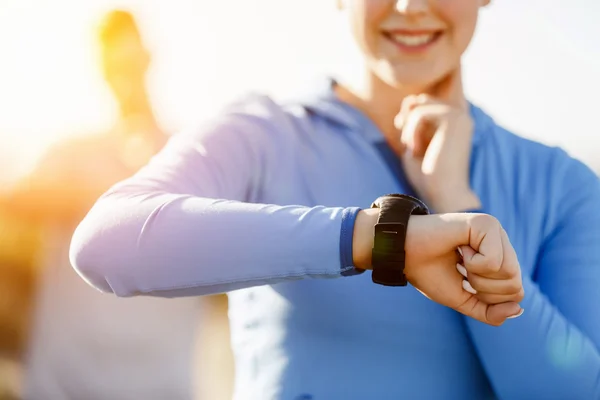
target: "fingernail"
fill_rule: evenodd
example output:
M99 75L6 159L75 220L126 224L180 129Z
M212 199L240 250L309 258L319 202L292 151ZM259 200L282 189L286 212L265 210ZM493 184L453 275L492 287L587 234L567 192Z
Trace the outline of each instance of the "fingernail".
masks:
M465 267L460 264L457 264L456 267L459 273L466 278L467 278L467 271Z
M397 116L395 119L395 126L400 129L404 126L404 118L401 116Z
M462 285L463 289L468 292L473 294L477 294L477 292L471 285L468 280L463 280Z
M461 257L463 257L463 253L461 248L459 247L458 246L457 250Z
M512 316L510 316L506 319L512 319L520 317L524 312L524 310L522 307L521 310L516 314Z

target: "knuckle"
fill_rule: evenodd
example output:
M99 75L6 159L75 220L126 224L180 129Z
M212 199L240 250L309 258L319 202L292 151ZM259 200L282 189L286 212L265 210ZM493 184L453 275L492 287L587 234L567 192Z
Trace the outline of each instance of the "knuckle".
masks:
M501 226L499 221L495 217L491 215L481 213L483 214L475 214L472 219L472 224L477 227L485 231L492 230L490 229L498 228Z
M504 263L502 267L505 276L510 279L515 278L518 276L519 268L513 263Z
M468 281L471 285L472 287L478 291L483 291L484 287L482 286L480 278L479 279L476 275L469 273L468 274Z
M490 228L495 229L500 229L501 227L501 225L498 219L492 215L486 214L485 217L488 224Z
M486 321L483 321L490 325L496 327L501 326L504 321L502 320L490 320L490 319L487 315L486 317Z
M486 272L492 274L496 273L500 271L502 267L502 260L498 257L491 257L486 260L487 261L485 265Z
M520 293L522 290L522 286L520 281L518 280L512 279L514 280L510 280L507 286L509 293L510 294Z

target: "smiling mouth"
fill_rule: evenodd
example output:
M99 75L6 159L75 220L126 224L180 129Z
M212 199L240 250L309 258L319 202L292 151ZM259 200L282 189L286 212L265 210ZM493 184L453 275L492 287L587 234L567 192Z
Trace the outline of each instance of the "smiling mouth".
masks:
M404 49L412 49L416 50L420 49L424 49L433 44L443 35L443 31L430 31L428 32L383 32L383 35L389 40L398 46Z

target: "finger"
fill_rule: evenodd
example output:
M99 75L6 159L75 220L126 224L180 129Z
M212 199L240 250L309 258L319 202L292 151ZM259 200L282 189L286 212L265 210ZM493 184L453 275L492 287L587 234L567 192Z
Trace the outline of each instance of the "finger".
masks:
M409 116L415 108L423 106L435 105L444 106L448 107L448 105L425 94L419 95L412 95L408 96L403 100L400 111L395 118L394 123L396 128L402 131L405 127Z
M471 285L468 280L467 281L466 279L462 281L462 288L467 292L473 294L477 294L477 292Z
M438 125L438 117L448 111L448 105L426 94L422 94L416 97L416 106L412 109L417 111L413 111L412 116L417 117L418 121L415 125L413 142L414 146L412 150L413 156L420 158L424 157L429 146L436 133Z
M509 295L494 294L482 293L477 293L477 298L482 301L488 304L498 304L508 302L514 302L519 303L523 300L524 296L523 290L519 291L521 292L515 294Z
M482 214L472 218L470 230L470 246L462 246L461 250L463 253L463 264L469 272L486 277L498 277L502 266L504 253L502 235L502 228L497 220L489 215Z
M407 96L402 103L401 109L394 121L395 126L400 132L400 146L403 152L408 149L411 153L414 146L414 137L412 129L406 129L407 122L410 112L413 110L417 103L416 96Z
M402 130L406 122L406 119L411 110L417 105L417 96L411 95L404 98L402 102L400 111L395 118L394 122L397 129Z
M419 158L423 158L426 152L429 145L435 134L436 130L436 124L432 121L426 118L421 118L416 122L415 127L413 133L413 146L411 150L413 157Z
M422 158L436 133L440 116L448 112L448 106L438 101L432 99L428 96L421 95L416 98L416 101L404 120L404 126L402 132L402 140L413 157Z
M520 306L520 305L514 302L507 302L498 304L488 305L487 308L486 317L490 324L498 326L502 324L507 319L512 319L518 317L522 315L524 310Z
M493 294L512 295L520 292L523 288L520 276L515 276L511 278L503 279L488 278L472 272L468 274L467 278L474 289L478 292L488 293Z
M473 128L473 121L468 114L460 111L452 117L442 121L447 122L440 124L433 137L428 144L427 156L423 160L423 165L422 169L423 173L427 174L444 169L449 165L452 166L463 175L461 178L464 182L469 182L469 160L471 159ZM453 121L453 129L448 123L449 119ZM456 108L452 113L457 113Z
M443 78L430 89L427 94L449 103L451 105L463 109L467 109L468 107L464 94L464 90L462 78L462 69L460 66L454 70Z
M511 243L507 233L502 227L501 230L501 238L503 250L503 260L501 268L496 278L510 278L517 277L519 281L522 285L521 276L521 270L517 255L515 250Z
M509 285L509 284L522 286L521 273L520 266L516 252L510 241L506 232L501 226L499 229L499 236L502 248L502 252L501 257L494 257L491 253L487 252L491 259L487 261L479 255L470 246L462 246L458 249L464 253L469 261L469 266L467 270L476 275L481 275L477 279L488 278L492 280L501 280L505 283L494 283L497 285ZM469 279L477 291L486 291L477 287L478 283L469 277ZM491 281L489 285L494 285ZM486 240L493 239L491 237ZM464 261L462 265L466 265Z
M499 326L508 318L517 315L521 311L521 307L517 303L512 302L490 305L480 300L475 296L470 296L468 300L455 309L459 312L481 322L495 326Z
M408 116L409 123L406 129L407 133L412 133L413 138L408 147L412 149L415 156L423 157L423 173L433 172L446 165L455 165L458 161L459 170L464 170L466 175L464 179L468 181L468 165L471 153L473 129L473 121L469 114L452 107L446 104L430 98L423 104L418 104Z
M458 271L464 278L468 278L468 272L464 266L462 265L463 261L462 259L462 255L460 255L458 263L457 262L456 267Z

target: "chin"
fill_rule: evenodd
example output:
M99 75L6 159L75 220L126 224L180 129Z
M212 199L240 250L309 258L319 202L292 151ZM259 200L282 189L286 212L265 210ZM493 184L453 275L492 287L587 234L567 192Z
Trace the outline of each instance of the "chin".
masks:
M427 71L426 69L414 70L407 70L403 68L398 70L389 71L390 73L379 75L382 80L390 86L409 93L410 94L420 94L429 89L451 72L452 68L436 71Z
M396 89L401 90L407 94L419 94L424 92L430 87L434 85L437 80L436 78L426 77L408 77L404 75L402 76L394 76L387 79L385 81L387 84Z

